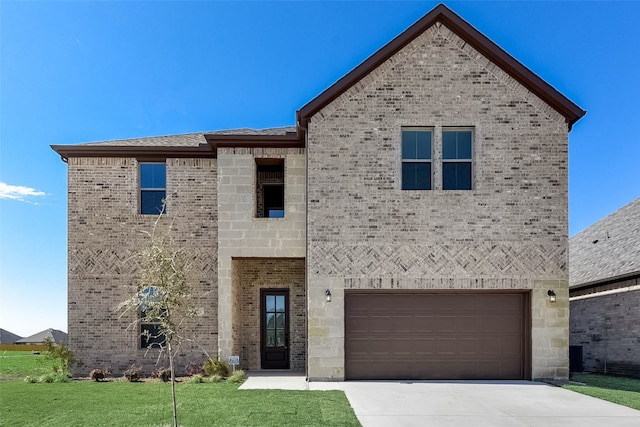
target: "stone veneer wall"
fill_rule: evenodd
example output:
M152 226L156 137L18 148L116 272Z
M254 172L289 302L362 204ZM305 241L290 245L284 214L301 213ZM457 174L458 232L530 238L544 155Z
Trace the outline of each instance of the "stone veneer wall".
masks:
M132 158L72 158L68 162L68 237L68 309L69 345L84 365L74 370L75 375L87 375L91 369L109 367L116 376L133 364L141 365L147 375L156 367L157 352L140 349L139 327L129 327L138 314L132 313L121 317L114 307L129 296L140 272L134 254L147 244L149 238L142 232L151 232L157 216L139 215L138 161ZM188 327L193 342L182 345L177 366L182 370L187 361L202 361L206 352L213 355L217 354L217 179L215 159L167 159L167 214L160 222L161 229L169 226L177 245L185 249L192 267L189 273L201 314Z
M241 273L233 268L234 258L305 258L305 219L306 169L305 150L301 148L218 148L218 222L218 310L219 356L224 359L240 350L241 328L238 323L243 317L236 307L243 297L238 287L242 284ZM256 218L256 158L273 158L284 159L285 177L285 218Z
M308 135L308 250L307 267L309 325L308 370L310 379L342 379L344 375L344 289L520 289L532 291L532 378L568 376L567 175L567 126L563 117L446 28L439 22L311 118ZM434 127L433 191L401 191L401 130L405 125ZM441 179L441 132L444 127L470 127L474 129L474 186L472 191L443 191ZM548 302L547 289L553 289L558 296L556 304ZM325 303L324 290L330 288L334 301Z
M261 369L260 340L260 316L261 312L260 289L289 289L289 336L290 368L294 371L304 371L306 364L306 307L305 284L305 264L304 259L282 258L254 258L252 259L233 259L233 266L234 276L239 276L237 287L238 300L234 300L234 332L237 326L241 330L234 339L234 348L239 348L239 352L242 369L256 370Z
M585 371L640 377L640 282L637 278L616 283L616 287L636 290L612 290L601 292L596 288L594 293L571 298L570 305L570 346L582 346L583 362L583 367Z

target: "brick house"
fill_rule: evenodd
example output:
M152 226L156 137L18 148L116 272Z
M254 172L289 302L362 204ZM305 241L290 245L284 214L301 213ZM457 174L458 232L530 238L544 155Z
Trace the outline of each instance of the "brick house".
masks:
M152 227L161 198L167 199L166 223L171 222L174 236L193 254L193 279L202 309L193 326L193 341L181 349L181 360L202 360L203 350L223 358L238 354L243 369L288 369L305 372L310 380L435 378L494 379L561 377L568 376L567 161L568 131L585 112L444 6L440 5L298 111L295 126L272 129L223 131L53 147L69 165L69 340L88 370L105 364L117 372L134 363L153 364L137 331L126 330L137 314L121 318L112 310L139 273L130 256L145 242L139 231Z
M575 371L585 371L640 377L640 197L577 234L569 240L570 256L570 329L571 369Z

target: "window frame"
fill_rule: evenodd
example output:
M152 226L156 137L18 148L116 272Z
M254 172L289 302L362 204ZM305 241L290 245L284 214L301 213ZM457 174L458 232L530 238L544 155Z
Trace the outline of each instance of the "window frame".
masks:
M420 126L402 126L400 134L401 167L400 176L400 187L402 191L429 191L433 190L434 184L434 143L435 129L434 127ZM430 147L429 158L405 158L405 154L403 153L404 135L405 132L428 132L430 136ZM404 168L405 164L429 164L429 188L405 188L404 172Z
M161 328L161 322L147 319L146 311L144 302L140 304L138 313L140 321L140 328L139 332L140 342L139 340L140 349L144 349L157 348L162 349L166 341L166 337ZM160 292L156 286L147 286L142 289L143 298L154 298L153 294L156 292Z
M474 190L474 173L475 169L474 165L475 139L475 128L471 127L442 127L440 134L441 134L441 141L440 160L442 165L441 170L441 183L443 191L469 191ZM471 158L444 158L444 134L447 132L469 132L471 140L470 154ZM470 171L469 174L469 188L445 188L445 169L444 165L447 163L452 164L469 164Z
M167 174L166 161L140 161L138 164L138 192L139 206L138 210L140 215L159 215L167 213L166 203L167 191ZM143 187L142 170L145 165L164 165L164 187ZM157 212L143 212L143 193L163 193L164 197L162 197L163 204L161 204L159 208L156 205Z

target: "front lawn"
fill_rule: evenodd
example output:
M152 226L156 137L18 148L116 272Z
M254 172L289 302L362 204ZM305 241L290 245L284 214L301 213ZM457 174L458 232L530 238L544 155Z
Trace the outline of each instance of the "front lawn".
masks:
M601 399L640 410L640 379L625 378L594 374L572 374L571 380L583 383L587 386L573 385L565 385L564 388Z
M118 381L100 383L81 381L48 384L44 383L32 384L21 381L0 381L0 426L123 426L127 425L146 426L164 426L172 424L170 384L158 382L130 383ZM343 392L333 391L237 390L238 385L230 383L211 383L195 384L183 383L177 385L178 419L180 425L193 426L359 426L358 421Z
M0 351L0 380L22 379L28 375L37 377L44 374L52 372L52 362L46 359L44 355L40 354L33 354L32 351Z

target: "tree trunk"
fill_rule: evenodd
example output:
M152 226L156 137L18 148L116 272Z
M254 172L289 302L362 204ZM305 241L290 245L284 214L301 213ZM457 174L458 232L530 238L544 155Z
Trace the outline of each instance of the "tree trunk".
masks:
M167 343L169 356L169 360L171 376L171 388L172 398L173 420L173 426L178 427L177 410L177 405L175 389L175 375L173 357L172 349L171 344L171 340L168 338Z

